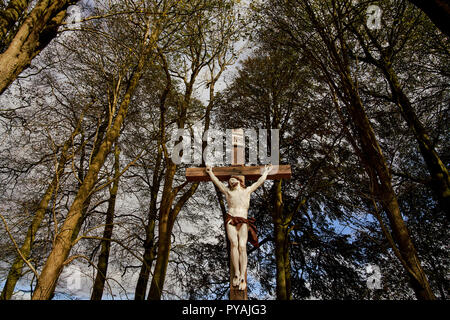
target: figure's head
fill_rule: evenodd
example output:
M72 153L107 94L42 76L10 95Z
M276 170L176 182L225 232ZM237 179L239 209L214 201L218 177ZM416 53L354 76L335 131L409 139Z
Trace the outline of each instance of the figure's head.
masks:
M246 188L244 180L245 179L241 176L231 176L229 180L229 186L231 190L235 189L239 184L242 188Z

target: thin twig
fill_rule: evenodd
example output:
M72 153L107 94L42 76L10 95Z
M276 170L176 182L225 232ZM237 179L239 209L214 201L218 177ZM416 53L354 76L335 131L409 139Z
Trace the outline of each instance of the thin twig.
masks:
M13 243L16 250L22 259L28 266L37 278L39 275L36 270L31 264L29 260L26 259L26 258L21 251L13 237L10 231L6 221L3 215L1 214L0 213L0 218L1 218L3 222L8 235Z

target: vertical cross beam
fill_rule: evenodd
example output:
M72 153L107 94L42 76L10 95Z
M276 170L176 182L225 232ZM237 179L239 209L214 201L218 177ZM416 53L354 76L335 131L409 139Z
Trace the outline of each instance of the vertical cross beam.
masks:
M232 155L232 165L235 166L244 166L245 162L245 146L244 133L243 129L232 129L232 146L233 150Z

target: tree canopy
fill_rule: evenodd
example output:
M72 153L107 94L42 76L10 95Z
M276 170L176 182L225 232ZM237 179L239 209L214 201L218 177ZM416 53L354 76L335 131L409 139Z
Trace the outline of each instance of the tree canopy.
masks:
M448 29L435 20L448 13L441 1L425 1L283 0L238 1L234 0L26 1L0 1L0 299L92 299L158 300L163 299L229 299L229 255L223 219L227 212L226 201L211 182L186 182L185 168L205 165L205 161L194 163L194 155L184 154L182 164L173 160L174 145L181 141L176 129L186 129L189 141L204 151L207 141L195 141L210 129L279 130L279 163L292 165L292 178L267 182L252 196L249 215L256 218L260 248L248 247L248 299L272 300L340 299L363 300L414 299L425 300L448 299L449 292L450 144L450 45Z

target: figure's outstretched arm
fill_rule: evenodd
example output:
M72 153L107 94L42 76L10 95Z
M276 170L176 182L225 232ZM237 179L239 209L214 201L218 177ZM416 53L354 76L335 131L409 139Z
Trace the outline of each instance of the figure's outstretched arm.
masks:
M271 165L266 165L263 173L261 177L253 184L249 187L249 191L252 192L254 192L258 187L262 185L267 178L268 175L271 170L272 170L273 166L270 164Z
M210 166L206 166L206 171L207 173L210 177L212 181L219 189L222 193L226 194L228 190L225 185L221 182L220 181L214 174L211 167Z

